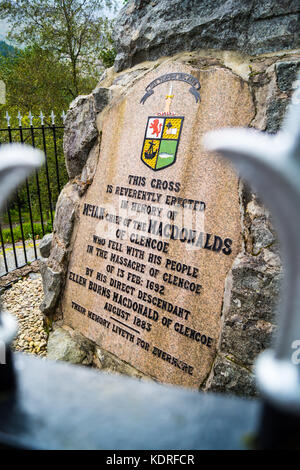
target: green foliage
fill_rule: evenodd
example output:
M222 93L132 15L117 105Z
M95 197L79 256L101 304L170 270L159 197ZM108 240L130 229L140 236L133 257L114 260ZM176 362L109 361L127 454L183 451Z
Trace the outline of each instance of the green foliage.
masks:
M46 51L51 52L59 62L68 65L71 74L70 89L73 96L80 94L80 76L94 70L94 77L99 73L97 62L102 57L106 57L113 54L111 40L106 36L110 29L110 22L103 13L103 9L111 7L115 0L43 0L43 3L38 0L7 0L0 3L0 19L7 19L13 27L8 36L21 44L32 45L37 45Z
M0 57L0 79L4 81L6 85L6 105L2 107L3 111L8 110L11 115L16 115L19 110L23 114L27 113L30 109L34 115L38 115L42 107L44 114L50 114L52 108L56 113L68 108L70 102L74 97L70 84L71 80L71 72L69 67L65 64L58 62L52 53L42 49L38 45L33 45L22 50L18 50L14 57ZM82 83L83 91L89 91L88 83L86 84Z
M22 225L23 228L24 240L32 239L33 237L31 222L27 222ZM41 239L43 236L42 226L41 223L34 223L33 226L35 239ZM4 243L12 243L12 237L10 228L2 228L2 234ZM22 240L22 234L20 225L13 227L13 232L14 242ZM50 220L44 226L45 234L51 233L53 229Z
M111 28L113 27L113 23L107 23L104 25L105 37L106 39L105 44L99 53L100 59L101 59L104 66L104 67L108 68L113 66L116 55L116 50L114 47L114 45L112 37L112 32Z
M108 68L112 66L113 66L115 60L116 54L116 50L113 48L109 49L105 48L100 52L100 57L105 67Z

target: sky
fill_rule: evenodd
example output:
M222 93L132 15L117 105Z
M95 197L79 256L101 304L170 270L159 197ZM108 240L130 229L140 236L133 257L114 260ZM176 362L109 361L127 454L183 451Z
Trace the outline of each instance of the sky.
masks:
M7 21L0 20L0 40L4 40L7 32L8 30L8 26L6 22Z
M0 20L0 40L6 40L6 42L8 42L6 39L6 35L9 29L9 26L6 20ZM123 4L123 0L116 0L118 10L119 10L124 6Z

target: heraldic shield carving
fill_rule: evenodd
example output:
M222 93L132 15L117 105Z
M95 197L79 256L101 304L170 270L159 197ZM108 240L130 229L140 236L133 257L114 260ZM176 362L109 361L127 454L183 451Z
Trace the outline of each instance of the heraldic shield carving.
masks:
M163 113L160 113L156 116L149 116L147 123L141 156L142 162L154 171L162 170L174 164L176 160L176 156L183 124L184 116L176 116L176 114L171 112L171 105L174 97L173 92L173 86L171 82L169 92L165 98L165 109ZM168 81L181 81L189 83L193 87L189 90L195 98L197 104L200 102L200 93L199 95L200 84L198 80L191 75L184 73L170 73L157 78L146 87L146 94L141 98L141 103L144 104L148 97L154 94L153 88Z
M171 83L169 91L165 98L165 111L156 115L158 116L149 116L146 127L141 156L141 159L144 164L155 171L161 170L170 166L175 163L179 143L184 120L184 116L177 116L171 110L172 101L174 97L173 92L173 86ZM170 73L157 78L146 87L146 92L141 101L142 105L154 93L153 89L157 86L168 81L182 81L192 85L189 91L194 96L196 103L200 102L200 93L199 95L200 84L198 80L191 75L184 73Z
M176 116L164 117L150 116L148 118L141 156L143 163L155 171L161 170L170 166L175 163L177 151L184 119L184 116Z

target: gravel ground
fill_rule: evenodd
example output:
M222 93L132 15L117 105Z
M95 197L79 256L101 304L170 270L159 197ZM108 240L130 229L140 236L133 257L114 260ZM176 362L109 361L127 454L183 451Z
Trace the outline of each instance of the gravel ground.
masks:
M3 308L15 316L19 324L18 334L12 345L13 350L34 354L41 356L45 356L47 347L47 335L43 327L43 316L38 307L42 301L43 293L42 282L40 274L36 274L32 273L27 277L13 284L11 288L5 291L1 297Z

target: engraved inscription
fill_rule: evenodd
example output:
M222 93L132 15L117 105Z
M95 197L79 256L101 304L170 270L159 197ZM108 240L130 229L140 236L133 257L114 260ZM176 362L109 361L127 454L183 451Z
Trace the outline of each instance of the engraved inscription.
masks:
M176 73L189 78L193 73L191 67L180 64L170 64L170 71L165 64L141 80L108 110L103 121L100 155L94 180L82 198L75 226L75 233L62 305L65 323L78 330L101 347L142 372L160 381L198 388L207 378L213 364L219 339L222 309L226 277L241 246L241 235L238 180L232 168L216 157L205 153L202 146L202 136L208 130L222 126L247 125L247 114L240 113L240 101L244 100L243 109L247 109L248 91L240 89L240 83L233 74L224 70L203 71L192 84L201 83L201 102L196 102L183 81L162 80L159 87L141 106L139 102L147 85L158 77ZM215 95L216 83L224 91Z

